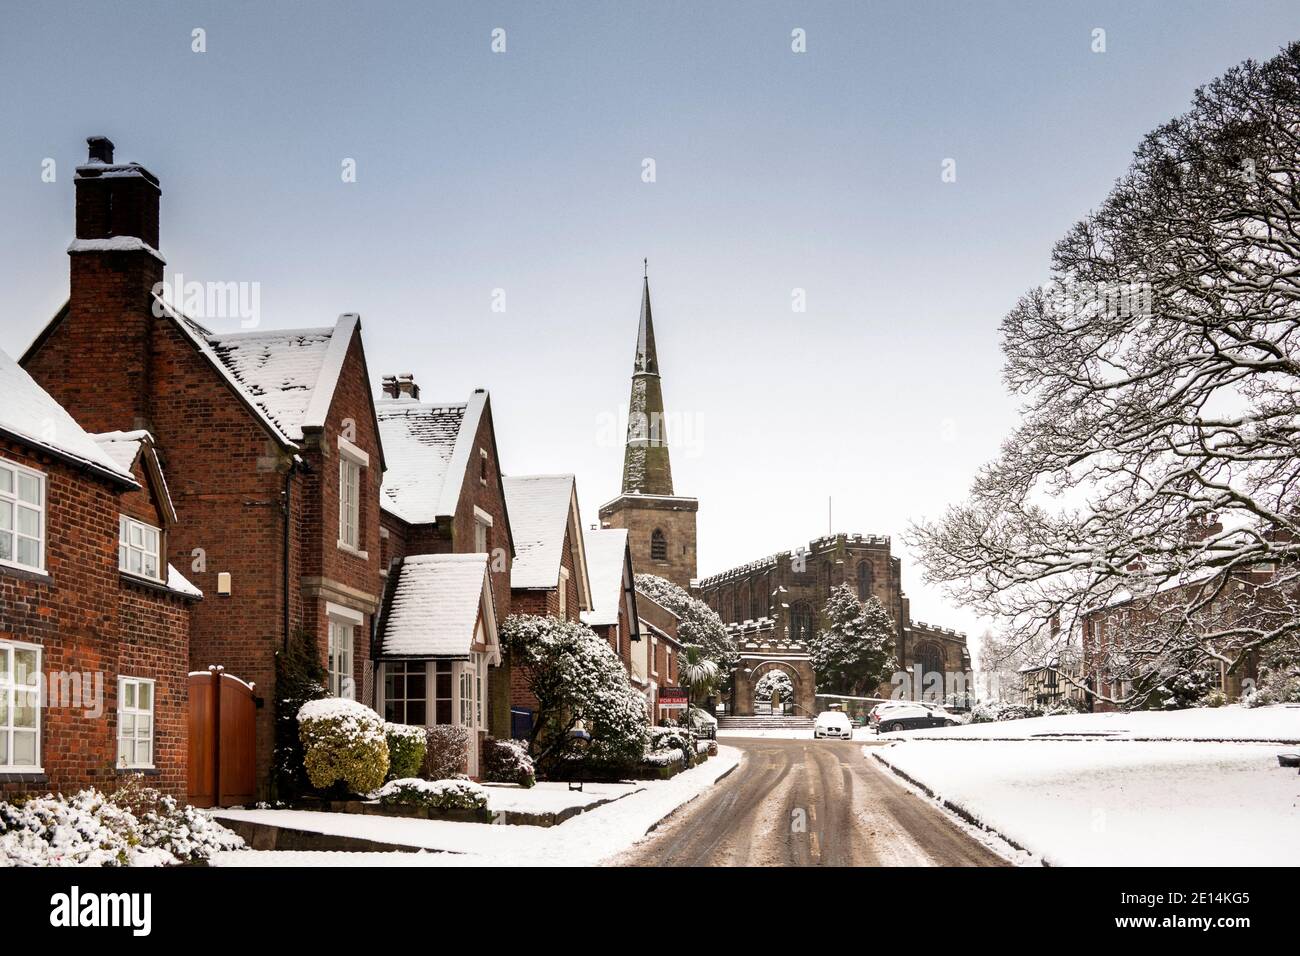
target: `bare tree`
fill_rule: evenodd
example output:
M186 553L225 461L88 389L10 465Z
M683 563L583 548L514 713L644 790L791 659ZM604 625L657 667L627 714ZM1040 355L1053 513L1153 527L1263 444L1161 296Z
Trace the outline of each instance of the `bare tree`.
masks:
M962 602L1009 622L1008 634L1027 645L1040 646L1057 619L1056 641L1078 637L1086 611L1123 603L1157 609L1132 615L1119 654L1131 678L1192 671L1213 660L1237 669L1254 653L1300 633L1296 602L1300 477L1297 334L1300 323L1300 42L1263 64L1248 60L1196 93L1191 110L1145 136L1129 169L1100 207L1074 226L1052 251L1052 281L1025 294L1001 323L1006 383L1024 399L1022 422L975 479L968 501L911 530L930 580L944 585Z

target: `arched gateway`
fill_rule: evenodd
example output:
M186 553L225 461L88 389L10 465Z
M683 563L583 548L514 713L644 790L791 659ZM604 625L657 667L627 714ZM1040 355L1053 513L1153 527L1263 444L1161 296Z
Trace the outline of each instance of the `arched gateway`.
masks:
M767 673L775 669L783 671L790 676L794 689L793 703L796 716L815 717L815 678L807 645L801 641L777 641L772 620L767 618L732 626L728 629L736 636L739 658L732 680L732 696L730 713L735 716L754 716L754 689L758 681Z

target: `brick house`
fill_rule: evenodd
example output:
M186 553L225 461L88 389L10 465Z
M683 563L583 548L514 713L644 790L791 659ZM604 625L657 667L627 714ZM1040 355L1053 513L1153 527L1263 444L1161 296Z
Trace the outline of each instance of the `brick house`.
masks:
M8 355L0 352L0 577L0 796L35 790L75 791L91 786L112 790L120 773L142 773L158 788L183 800L187 781L187 682L191 609L202 596L171 564L170 533L176 517L151 436L142 432L90 435Z
M93 137L89 161L76 172L76 238L70 246L70 298L21 359L22 365L89 430L138 429L148 430L168 481L178 520L168 534L172 555L183 555L186 572L209 597L193 611L189 652L192 670L218 664L255 687L261 703L254 723L258 792L268 791L273 743L275 657L296 632L311 635L328 670L331 692L369 700L371 628L381 591L379 487L384 465L358 317L348 313L322 328L216 334L183 314L161 296L164 262L158 250L160 185L142 165L114 163L112 142Z
M490 399L486 390L476 390L467 401L456 403L421 402L419 386L410 375L384 377L383 394L376 407L388 465L382 482L379 555L388 589L398 580L393 570L408 556L438 554L486 554L495 618L503 621L511 609L510 579L515 550L500 469ZM510 677L507 659L500 658L489 664L483 709L488 732L497 737L510 737ZM382 661L376 659L376 685L382 687L387 678Z
M591 588L574 475L541 475L537 476L505 476L503 483L517 554L511 570L511 613L552 616L575 622L592 608ZM530 735L537 709L537 701L528 688L522 672L511 672L512 735L523 740Z
M592 610L581 612L580 619L599 635L607 640L632 677L634 655L638 650L644 655L637 608L637 596L630 548L626 529L607 529L593 528L583 532L592 592Z
M643 648L638 649L634 658L632 676L633 682L646 696L652 723L661 724L679 714L659 708L659 689L666 686L679 687L679 654L683 646L677 637L680 620L676 614L664 607L643 591L636 590L636 598Z

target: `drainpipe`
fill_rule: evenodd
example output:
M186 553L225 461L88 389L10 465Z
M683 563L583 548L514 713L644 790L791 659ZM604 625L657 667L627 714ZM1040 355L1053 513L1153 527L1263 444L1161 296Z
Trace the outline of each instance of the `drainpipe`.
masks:
M292 478L298 468L298 460L295 456L286 472L282 504L283 518L283 537L282 544L283 592L283 649L287 653L289 646L291 624L290 601L291 578L290 571L292 500Z

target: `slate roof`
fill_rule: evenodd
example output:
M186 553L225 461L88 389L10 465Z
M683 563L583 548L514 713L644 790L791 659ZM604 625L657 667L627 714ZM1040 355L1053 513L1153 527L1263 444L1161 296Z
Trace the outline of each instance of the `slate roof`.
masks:
M471 652L481 601L491 599L488 584L488 554L423 554L405 557L396 572L398 576L389 607L381 624L380 647L383 656L467 658Z
M574 475L503 476L503 483L516 553L511 569L511 588L554 588L558 586L562 562L565 531L569 523L575 483Z
M389 511L412 523L432 523L440 516L454 516L476 435L486 402L486 392L475 392L467 403L429 403L407 398L379 400L375 406L387 465L382 484L383 504Z

